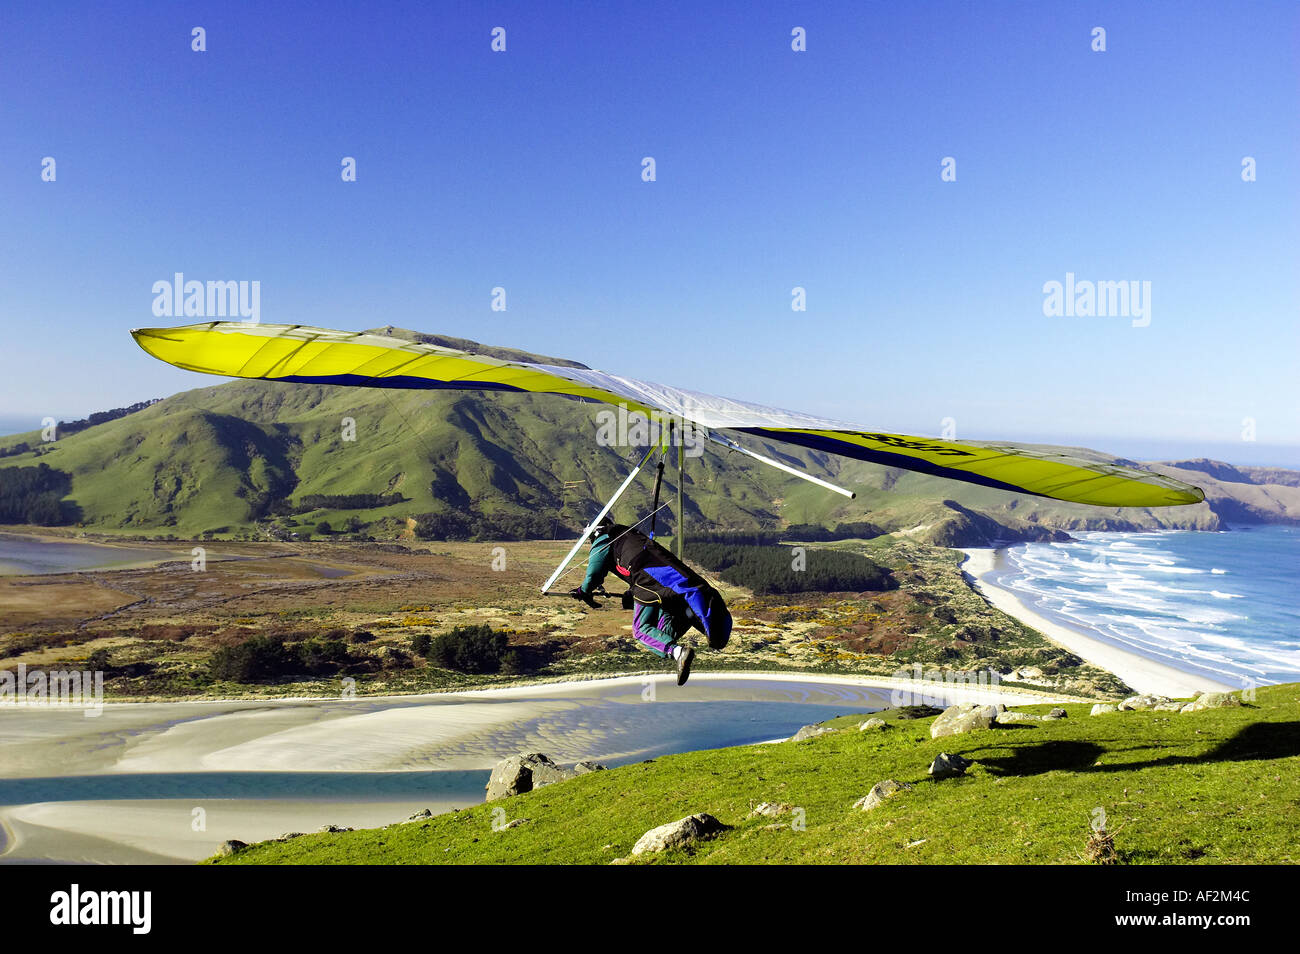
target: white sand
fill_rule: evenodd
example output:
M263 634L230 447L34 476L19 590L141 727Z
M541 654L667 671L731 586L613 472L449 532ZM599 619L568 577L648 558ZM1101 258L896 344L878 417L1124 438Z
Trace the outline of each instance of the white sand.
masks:
M1114 674L1137 691L1179 697L1188 697L1196 691L1218 691L1239 688L1188 672L1106 642L1085 630L1053 621L1030 609L1011 591L993 585L987 578L994 570L996 549L971 548L961 550L968 556L961 568L975 579L976 588L992 605L1038 631L1062 647L1089 662Z

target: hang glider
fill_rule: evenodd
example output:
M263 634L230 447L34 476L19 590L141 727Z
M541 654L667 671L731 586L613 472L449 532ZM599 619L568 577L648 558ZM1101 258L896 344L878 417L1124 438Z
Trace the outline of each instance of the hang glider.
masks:
M1195 504L1205 499L1201 489L1161 475L1033 445L933 439L866 430L853 425L623 377L583 367L535 363L367 332L347 332L295 325L256 324L218 321L173 328L137 329L130 332L146 353L178 367L208 374L285 382L385 388L477 390L549 394L628 407L629 411L681 419L711 431L725 431L1013 492L1105 507L1156 507ZM722 438L721 442L809 479L813 478Z

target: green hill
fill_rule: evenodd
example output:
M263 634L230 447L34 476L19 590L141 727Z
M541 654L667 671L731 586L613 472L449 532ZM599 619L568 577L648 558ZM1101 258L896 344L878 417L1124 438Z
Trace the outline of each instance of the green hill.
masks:
M859 714L825 723L840 730L806 740L686 753L588 774L517 796L416 822L337 834L314 834L254 845L218 862L230 864L602 864L627 855L638 838L651 828L705 811L732 828L710 841L637 859L649 863L1065 864L1083 862L1092 825L1103 818L1120 864L1272 864L1297 862L1296 818L1300 800L1295 784L1300 745L1300 685L1266 686L1246 705L1187 713L1134 710L1090 717L1087 705L1066 705L1067 719L1005 726L932 740L929 719L907 719L905 710L887 710L888 729L858 732ZM926 768L940 752L963 755L975 763L963 777L929 780ZM867 813L852 806L885 778L914 786ZM763 801L794 809L772 817L750 814ZM504 831L499 821L528 820Z
M627 474L634 451L596 445L596 406L549 396L496 393L399 391L238 381L189 391L109 420L94 415L77 431L43 444L37 431L0 439L0 498L6 493L6 472L43 463L61 474L49 486L71 485L64 502L65 519L102 533L183 537L265 532L311 532L322 522L389 539L410 528L409 519L425 514L471 515L482 535L566 536L586 520ZM1192 461L1159 469L1206 487L1210 499L1196 506L1153 510L1107 510L1002 492L777 445L750 442L753 447L858 491L853 502L711 445L687 466L687 524L707 531L777 529L800 523L828 525L861 521L925 542L951 546L988 544L996 540L1049 539L1065 530L1181 528L1218 529L1222 522L1300 521L1300 486L1285 473ZM385 505L361 508L328 504L305 513L298 503L310 495L341 498L348 495L386 496ZM624 518L649 511L649 473L618 511ZM664 499L675 500L675 470L667 468ZM396 329L399 333L455 345L479 346ZM9 475L8 484L30 483L31 473ZM661 515L660 532L671 529L671 507ZM505 356L539 357L489 348Z

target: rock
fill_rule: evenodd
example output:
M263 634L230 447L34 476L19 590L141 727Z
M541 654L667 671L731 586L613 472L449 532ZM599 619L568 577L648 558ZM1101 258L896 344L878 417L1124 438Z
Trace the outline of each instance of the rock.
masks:
M497 831L503 831L515 828L530 822L530 819L524 818L517 818L495 829Z
M963 774L973 763L969 760L959 755L945 753L941 753L930 765L928 772L935 779L955 777Z
M816 725L807 725L798 730L795 735L791 737L790 741L797 742L836 731L835 729Z
M1052 709L1045 715L1042 718L1046 720L1054 720L1067 718L1068 714L1067 711L1062 708L1057 707Z
M427 808L413 814L408 817L408 821L413 821L427 819L433 817L433 813Z
M575 777L576 771L563 769L542 753L522 753L504 759L495 766L486 787L486 800L491 801L528 792L545 785Z
M749 817L763 816L766 817L778 817L793 811L793 806L783 803L776 803L762 802L751 811Z
M1242 703L1240 698L1230 693L1222 692L1207 692L1200 695L1190 702L1182 706L1180 711L1185 712L1200 711L1211 708L1240 707Z
M1152 707L1152 711L1181 711L1187 703L1177 701L1171 701L1158 704Z
M596 771L605 771L607 767L592 760L584 760L575 763L572 770L575 775L581 775Z
M936 738L960 734L979 729L989 729L998 715L996 708L990 705L983 706L966 704L949 706L935 720L931 727L931 737Z
M1039 715L1015 711L1006 711L998 714L995 721L999 724L1010 724L1041 721L1044 717Z
M1118 711L1116 704L1097 703L1091 708L1090 715L1094 716L1103 714L1112 713Z
M218 850L220 856L227 857L245 849L248 847L247 843L235 839L231 839L222 843Z
M341 833L353 831L353 829L349 827L341 827L330 824L319 827L318 832L323 833Z
M865 721L859 725L859 731L876 730L882 730L888 727L886 720L879 718L872 718Z
M281 842L291 840L299 837L303 837L304 833L300 832L288 832L281 835L276 840Z
M662 851L686 845L696 841L708 838L729 829L716 818L706 813L698 813L647 831L636 843L632 849L632 855Z
M872 810L882 804L889 799L912 789L911 785L907 783L901 783L892 779L886 779L873 786L867 795L855 802L852 807L864 811Z
M1132 711L1149 710L1160 704L1173 701L1167 697L1143 694L1129 697L1118 704L1118 710L1123 711Z

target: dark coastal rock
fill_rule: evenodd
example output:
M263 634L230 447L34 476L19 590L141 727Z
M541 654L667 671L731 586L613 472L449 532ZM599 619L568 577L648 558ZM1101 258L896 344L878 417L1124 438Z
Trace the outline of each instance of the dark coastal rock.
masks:
M222 843L218 850L220 856L227 857L235 854L247 848L247 843L235 839L231 839Z
M407 821L413 821L427 819L433 817L433 813L427 808L419 811L409 816Z
M686 845L697 841L715 836L729 828L716 818L706 813L698 813L647 831L636 843L632 849L632 855L662 851Z

